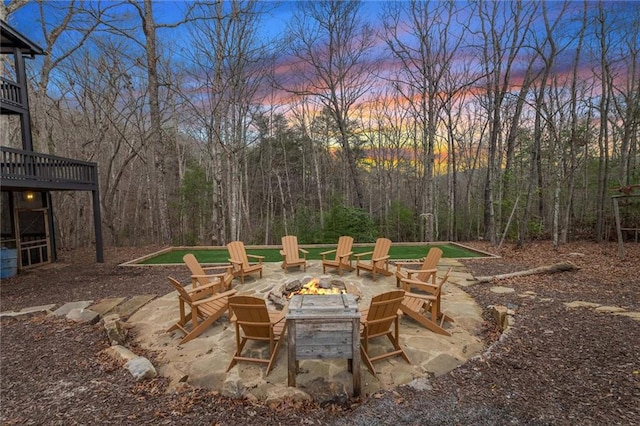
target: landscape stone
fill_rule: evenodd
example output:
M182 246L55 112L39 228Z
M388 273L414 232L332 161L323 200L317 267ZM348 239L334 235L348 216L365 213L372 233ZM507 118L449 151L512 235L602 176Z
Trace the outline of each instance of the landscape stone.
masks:
M608 313L617 313L626 311L625 309L615 306L600 306L595 308L595 311L599 312Z
M596 303L589 302L583 301L575 301L571 302L567 302L563 304L568 308L578 308L582 307L591 308L595 308L601 306L600 304Z
M496 305L491 305L487 307L494 321L498 327L500 331L504 330L506 326L507 308L506 306Z
M127 298L121 297L116 298L109 298L103 299L94 304L90 306L90 309L96 312L102 316L106 314L116 306L123 302Z
M53 314L60 317L67 316L71 310L76 309L84 309L91 305L94 301L79 301L73 302L66 303L54 311Z
M95 324L99 321L100 317L98 313L93 311L89 309L79 308L75 308L70 311L66 316L66 318L73 321L82 323Z
M501 294L514 293L515 291L515 289L508 287L498 286L494 286L490 288L490 291L494 293Z
M125 363L137 357L138 356L127 348L123 346L119 345L115 345L110 347L103 350L103 353L107 355L113 359L118 362Z
M319 403L336 402L345 402L348 400L349 396L345 388L344 384L339 382L326 380L324 377L317 377L304 386L305 392L313 396L314 401Z
M187 382L189 376L181 370L175 366L170 364L166 364L168 365L161 366L157 369L159 374L164 377L168 378L170 382L169 387L174 388L179 384Z
M125 340L125 335L122 329L120 320L120 316L117 314L110 314L110 315L103 317L103 325L105 329L106 333L111 345L120 345L124 344Z
M152 294L150 295L139 295L131 297L130 299L116 306L110 313L117 314L123 318L127 318L156 297L156 295Z
M125 366L134 377L136 381L140 381L153 378L157 376L157 372L155 368L152 364L147 358L141 357L137 357L132 359L125 364Z
M634 312L617 312L612 314L616 315L625 316L636 320L639 321L640 321L640 312Z
M42 305L33 307L29 307L22 309L19 311L9 311L0 313L0 318L5 317L21 318L44 313L47 314L52 314L51 310L57 305L53 304L49 304L47 305Z
M278 405L281 402L290 400L296 402L309 402L314 399L307 393L295 387L272 387L268 392L265 403L270 406Z
M430 390L434 389L430 383L429 379L425 377L420 377L422 378L418 378L414 379L409 383L406 385L412 388L421 391Z
M239 398L243 395L244 389L241 378L238 373L237 369L232 369L223 384L221 394L228 397L235 398Z
M428 362L425 366L425 370L433 374L437 377L444 375L458 366L463 362L457 359L446 353L442 353L437 356L432 360Z

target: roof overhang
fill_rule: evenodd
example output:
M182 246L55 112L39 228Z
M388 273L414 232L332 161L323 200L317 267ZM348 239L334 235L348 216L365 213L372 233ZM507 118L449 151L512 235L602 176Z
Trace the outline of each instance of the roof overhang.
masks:
M44 55L46 51L20 33L3 20L0 20L0 53L5 54L13 54L15 47L19 49L23 55L33 58L37 55Z

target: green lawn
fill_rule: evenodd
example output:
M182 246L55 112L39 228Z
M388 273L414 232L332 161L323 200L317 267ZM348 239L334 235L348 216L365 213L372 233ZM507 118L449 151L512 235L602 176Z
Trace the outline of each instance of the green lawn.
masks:
M149 265L156 264L178 264L183 263L182 258L186 253L193 253L200 263L207 264L224 263L228 263L228 252L226 248L206 249L192 248L194 249L176 249L163 253L140 262L139 264ZM453 244L443 244L441 245L431 245L427 246L423 245L404 245L392 246L389 253L392 260L397 260L418 259L424 257L427 253L430 247L438 247L443 250L443 258L461 258L484 257L484 254L469 250ZM282 259L278 248L261 248L259 249L247 248L247 254L259 255L265 257L264 262L280 262ZM308 260L318 260L322 259L321 253L332 249L332 247L304 247L310 253L306 256ZM357 247L352 248L354 253L361 253L373 250L373 243L371 246Z

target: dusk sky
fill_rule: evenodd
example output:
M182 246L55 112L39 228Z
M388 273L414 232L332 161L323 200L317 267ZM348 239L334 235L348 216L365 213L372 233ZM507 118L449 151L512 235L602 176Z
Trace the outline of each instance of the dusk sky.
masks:
M264 11L261 21L260 30L263 35L260 41L271 47L278 48L282 45L281 38L286 35L287 28L299 3L295 1L261 1L260 6ZM567 8L558 27L556 41L562 49L553 67L554 72L560 75L570 68L575 51L573 44L580 24L578 20L583 3L578 1L567 2ZM465 26L472 30L464 36L463 46L456 50L457 60L461 63L471 63L473 67L478 67L478 59L483 41L479 32L480 24L478 18L466 18L472 7L468 2L459 2L455 4L463 10L458 15L451 31L453 36ZM45 47L40 20L39 4L31 2L10 16L9 23L35 42ZM166 28L157 30L161 48L178 64L189 67L189 59L185 54L188 31L186 26L175 28ZM607 2L603 3L607 13L614 17L611 21L616 26L609 34L613 39L627 30L627 24L638 12L640 4L634 1L622 2ZM159 24L169 24L178 21L191 3L183 1L167 1L154 1L154 13ZM384 1L363 1L362 6L362 19L378 30L382 30L382 19L381 14L389 3ZM379 76L396 66L388 52L384 51L385 43L380 40L369 59L376 68ZM65 7L69 2L45 2L47 25L50 28L61 19L61 13L48 6ZM581 66L586 74L592 73L592 69L598 58L585 49ZM140 18L132 14L133 8L129 5L112 9L114 15L127 9L131 24L125 25L132 28L140 27ZM544 34L544 24L539 10L536 15L532 33L533 38L542 38ZM512 83L517 85L522 76L526 60L524 58L513 66ZM562 2L546 2L550 20L554 21L563 4ZM624 45L611 45L613 53L624 56ZM287 69L287 58L280 55L279 60L282 71ZM587 34L587 45L597 43L593 36ZM29 66L36 71L39 58ZM507 13L503 18L508 26L511 22ZM596 9L596 3L591 3L593 6L590 12L594 16ZM73 41L61 39L59 45L67 44ZM524 2L524 8L531 6L531 2ZM126 14L120 23L128 22ZM117 4L103 1L103 5ZM443 3L431 2L431 6Z

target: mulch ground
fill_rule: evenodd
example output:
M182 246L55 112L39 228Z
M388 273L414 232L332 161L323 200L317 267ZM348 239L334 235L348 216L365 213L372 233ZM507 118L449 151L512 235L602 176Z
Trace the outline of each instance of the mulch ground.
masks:
M625 261L617 258L617 244L571 243L553 252L550 242L535 242L519 250L510 246L502 247L500 259L463 261L476 276L513 272L558 262L573 262L579 271L519 277L466 288L482 308L492 304L507 305L515 310L515 326L501 337L488 315L483 335L488 351L443 376L430 378L431 390L418 391L406 386L342 403L324 405L285 403L271 407L249 401L228 399L208 390L187 388L167 394L167 381L163 377L137 384L127 371L100 354L108 343L101 326L77 325L64 320L37 316L26 320L2 319L0 333L0 413L2 425L146 424L235 425L427 425L494 424L561 425L640 424L640 322L627 317L598 312L591 308L567 308L563 303L579 300L640 311L640 244L627 244ZM4 311L45 304L147 294L163 295L170 291L166 278L168 274L185 281L188 273L179 267L124 268L117 265L148 253L158 247L107 249L105 264L96 264L92 250L62 252L57 263L25 272L0 284L0 311ZM494 284L514 288L516 293L499 294L489 291ZM487 243L472 243L476 247L496 253ZM153 360L153 354L143 354Z

